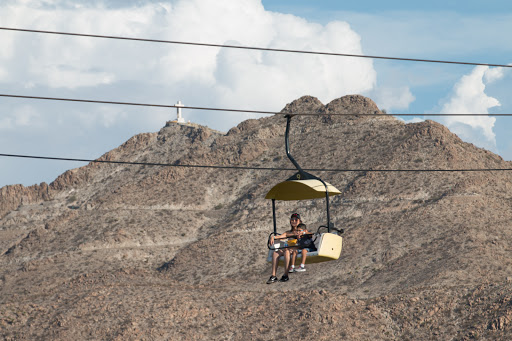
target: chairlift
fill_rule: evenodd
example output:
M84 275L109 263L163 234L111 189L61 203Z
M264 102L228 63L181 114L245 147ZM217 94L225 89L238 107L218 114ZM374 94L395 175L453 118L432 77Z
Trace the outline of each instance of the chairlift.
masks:
M293 115L286 115L287 123L285 137L285 146L287 156L298 171L292 177L274 186L267 194L265 198L272 200L273 222L273 231L269 236L267 243L269 251L267 261L272 263L272 254L277 250L285 248L295 247L293 240L283 241L274 240L273 244L270 243L272 236L278 235L277 231L276 216L276 200L290 201L293 200L305 200L326 198L326 224L319 226L317 231L312 235L316 251L309 251L307 254L306 263L318 263L338 259L341 253L342 245L342 237L340 236L344 231L335 227L331 221L330 214L329 197L341 194L339 190L332 185L324 181L318 177L304 171L290 154L289 141L290 122ZM302 256L301 252L298 252L297 261L301 260ZM284 262L284 257L280 256L280 264Z

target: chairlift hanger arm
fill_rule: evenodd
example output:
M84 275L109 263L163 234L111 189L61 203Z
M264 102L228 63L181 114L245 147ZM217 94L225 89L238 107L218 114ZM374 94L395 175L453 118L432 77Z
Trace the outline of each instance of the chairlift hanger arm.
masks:
M297 168L298 172L295 176L299 179L315 179L321 181L325 188L326 207L327 219L328 232L330 232L332 226L330 218L330 210L328 185L320 178L308 173L304 172L303 170L293 157L290 152L289 136L291 119L294 115L288 114L286 116L287 122L285 136L285 144L286 152L287 156L294 166Z
M289 138L290 128L291 118L294 116L289 114L285 116L287 120L286 130L285 135L285 142L286 154L289 159L296 168L300 174L302 178L306 179L308 177L304 177L305 173L300 166L293 157L290 152L290 147Z

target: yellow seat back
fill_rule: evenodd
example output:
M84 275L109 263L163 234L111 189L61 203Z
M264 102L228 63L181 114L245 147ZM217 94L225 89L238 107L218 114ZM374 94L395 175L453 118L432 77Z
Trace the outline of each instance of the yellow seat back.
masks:
M306 259L306 263L314 263L332 260L337 260L340 256L342 248L342 243L343 239L341 236L331 233L323 233L318 239L316 244L317 248L317 255L311 257L311 261L308 255Z

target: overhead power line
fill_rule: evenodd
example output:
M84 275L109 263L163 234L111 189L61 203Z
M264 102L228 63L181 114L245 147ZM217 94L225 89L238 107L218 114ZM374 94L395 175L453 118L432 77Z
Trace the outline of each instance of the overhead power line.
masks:
M470 62L454 61L411 58L395 57L341 53L317 51L296 50L290 49L267 48L246 46L207 43L178 41L140 38L89 34L75 33L54 31L27 29L4 27L0 27L0 30L6 30L24 32L60 35L86 37L138 41L144 42L161 43L174 44L225 48L254 50L274 52L294 53L320 55L347 57L393 60L418 62L439 63L481 66L505 67L510 68L512 65L498 64Z
M191 165L164 163L135 162L127 161L99 160L57 157L37 156L30 155L10 154L0 153L0 157L7 157L33 159L59 161L87 162L96 163L118 164L127 165L152 166L187 168L199 168L220 169L243 170L272 171L297 171L297 168L271 167L237 166L205 165ZM512 168L497 168L481 169L477 168L457 169L375 169L371 168L363 169L346 169L342 168L338 169L318 168L304 168L303 171L314 172L479 172L502 171L512 171Z
M95 100L81 99L59 98L52 97L30 96L18 95L4 94L0 94L0 97L10 97L15 98L34 99L45 100L62 101L81 102L86 103L109 104L119 105L138 106L152 107L171 108L193 109L196 110L222 111L231 112L257 113L273 115L276 114L281 114L278 112L268 111L250 110L238 109L218 108L200 107L192 106L156 104L141 103L110 101Z
M53 97L31 96L7 94L0 94L0 97L30 99L75 102L118 105L137 106L151 107L170 108L177 108L197 110L233 112L244 113L254 113L270 115L286 115L290 114L300 116L319 116L323 115L340 116L377 116L376 114L368 113L330 113L326 112L321 114L317 113L293 113L270 111L257 110L239 109L222 108L204 107L177 105L155 104L127 102L83 99L61 98ZM512 116L512 114L498 113L494 113L480 114L476 113L470 114L453 114L431 113L422 114L406 113L401 114L390 114L390 116L460 116Z

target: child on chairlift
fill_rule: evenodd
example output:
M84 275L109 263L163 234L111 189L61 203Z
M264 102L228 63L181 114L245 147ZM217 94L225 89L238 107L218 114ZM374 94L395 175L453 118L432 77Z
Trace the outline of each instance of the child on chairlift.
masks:
M311 233L307 229L306 225L301 222L297 227L296 231L297 241L297 247L291 248L291 259L289 271L290 273L297 272L302 272L306 271L305 264L307 256L308 251L313 251L314 245L308 245L313 244L311 240ZM302 256L300 267L295 268L295 261L299 251L300 248Z

